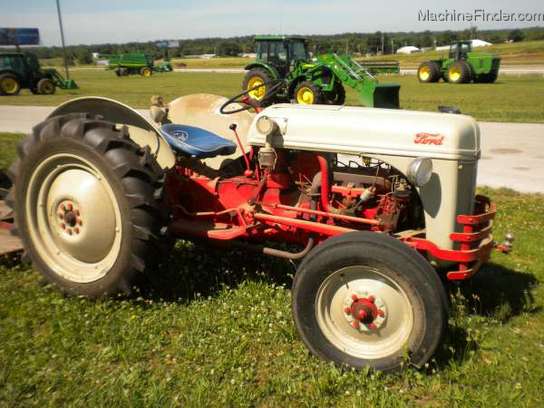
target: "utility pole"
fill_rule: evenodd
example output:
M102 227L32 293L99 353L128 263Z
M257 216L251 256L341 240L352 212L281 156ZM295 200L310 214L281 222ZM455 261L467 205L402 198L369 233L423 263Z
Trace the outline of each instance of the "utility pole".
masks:
M69 73L67 56L66 52L64 35L63 28L61 13L60 6L60 0L56 0L58 17L60 29L62 48L63 48L64 62L65 67L66 79L69 80Z

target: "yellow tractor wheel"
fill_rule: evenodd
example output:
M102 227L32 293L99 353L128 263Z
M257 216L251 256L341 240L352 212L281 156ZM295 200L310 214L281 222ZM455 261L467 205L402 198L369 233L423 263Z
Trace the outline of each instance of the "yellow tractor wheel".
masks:
M259 68L255 68L248 71L245 76L242 85L242 89L245 91L249 91L248 96L253 99L259 101L263 101L268 95L270 88L270 83L274 80L269 73L263 69Z
M322 96L322 92L316 85L309 81L305 81L296 86L294 93L294 98L296 103L309 105L313 104L317 104L321 103Z
M456 84L471 82L471 71L469 65L464 61L457 61L448 68L447 75L448 82Z
M140 74L144 77L150 77L152 75L152 71L149 67L145 67L140 70Z
M417 74L419 82L425 83L429 83L436 82L440 79L440 69L437 63L432 61L428 61L423 63L419 66Z
M5 74L0 76L0 95L12 96L18 94L20 90L20 84L18 80L14 75L10 74Z

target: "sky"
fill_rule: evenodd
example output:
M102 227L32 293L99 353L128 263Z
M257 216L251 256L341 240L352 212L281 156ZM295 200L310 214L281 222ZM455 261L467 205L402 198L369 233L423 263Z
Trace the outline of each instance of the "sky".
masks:
M538 22L480 21L476 23L455 21L442 22L421 21L423 15L429 13L471 13L477 8L489 13L541 13L544 17L544 2L540 0L457 0L453 2L449 0L397 0L381 1L345 0L183 0L60 0L67 44L122 43L132 41L151 41L161 39L181 39L262 34L330 34L346 32L449 30L464 29L474 25L481 29L492 29L537 26L544 26L544 18ZM55 0L0 0L0 27L39 27L43 45L60 45L60 37Z

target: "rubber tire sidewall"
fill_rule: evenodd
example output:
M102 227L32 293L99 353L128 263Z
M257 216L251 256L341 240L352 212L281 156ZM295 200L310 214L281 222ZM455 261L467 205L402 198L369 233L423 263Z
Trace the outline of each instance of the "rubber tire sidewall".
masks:
M417 71L417 75L419 82L424 83L433 83L438 82L441 76L440 72L440 68L436 62L432 61L428 61L424 62L419 66ZM420 77L419 72L425 66L429 67L430 71L430 75L428 79L423 81Z
M35 247L29 231L25 214L25 207L16 209L17 223L20 236L31 259L37 268L49 279L68 293L84 295L93 297L111 294L117 291L119 281L125 278L126 271L131 269L131 257L133 252L131 247L133 236L131 216L131 209L124 195L125 193L120 179L111 168L110 164L106 157L93 150L82 141L75 138L65 137L58 137L34 147L21 163L16 185L16 203L26 203L26 189L20 189L21 185L28 188L29 180L36 167L45 159L56 153L71 153L92 163L102 174L106 179L116 198L121 216L121 230L122 235L119 252L116 261L104 277L90 283L79 283L68 280L55 273L41 257Z
M6 93L3 91L1 85L0 88L0 95L9 96L14 96L18 95L21 89L21 85L19 80L15 75L11 74L7 73L9 74L4 74L0 75L0 85L5 77L6 78L10 78L16 81L18 86L16 91L12 93Z
M315 301L320 285L330 274L344 267L373 260L387 267L392 274L386 274L398 284L413 301L414 326L408 340L408 347L410 351L410 364L421 367L428 361L441 341L447 322L447 298L442 284L437 274L427 261L418 253L397 240L384 235L370 232L353 232L329 239L308 254L298 269L293 284L292 294L293 299L292 308L296 327L304 342L312 353L323 359L332 361L340 365L345 365L357 368L369 367L382 371L395 371L402 367L404 354L403 350L380 359L368 360L358 358L341 351L326 338L319 327L315 314ZM398 273L399 266L403 272Z
M47 78L43 78L39 80L37 84L37 92L38 94L49 95L55 94L56 88L55 84L49 79ZM50 92L44 92L43 89L45 83L50 83L52 86L52 91Z
M250 79L256 76L262 79L263 83L268 83L274 80L273 78L268 72L261 68L255 68L248 71L244 77L242 84L242 90L247 92ZM252 99L254 99L260 102L263 101L268 101L269 97L269 91L270 85L266 85L266 90L265 94L263 98L259 99L252 98L248 93L248 96Z
M447 73L448 82L454 84L458 84L467 83L471 82L472 78L471 68L470 67L465 61L461 60L460 60L452 64L448 69L448 75ZM461 71L461 75L458 81L452 81L449 77L449 69L450 69L455 66L458 66Z
M321 104L323 100L323 93L319 87L312 82L310 81L303 81L299 83L298 83L294 90L293 94L293 98L298 105L297 96L297 94L300 88L305 87L311 89L314 96L314 100L312 104Z

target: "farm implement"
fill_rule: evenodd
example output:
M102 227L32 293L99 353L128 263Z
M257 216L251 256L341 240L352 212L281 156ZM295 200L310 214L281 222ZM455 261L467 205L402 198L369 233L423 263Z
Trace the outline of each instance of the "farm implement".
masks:
M103 55L99 57L107 59L108 64L106 69L114 71L117 76L138 75L138 74L144 77L150 77L155 72L171 72L173 69L169 58L165 58L165 60L158 65L155 66L154 59L151 55L142 53L125 53L127 54Z
M249 96L258 101L266 101L270 103L284 101L293 101L300 104L327 104L342 105L345 101L345 86L349 86L355 90L362 105L370 107L399 108L399 94L400 84L380 84L376 78L362 65L347 55L338 55L333 53L319 55L315 58L310 58L307 48L306 39L299 37L271 36L257 36L255 39L257 60L245 67L247 71L243 81L242 88L249 91ZM271 83L278 80L283 80L283 85L271 93ZM374 65L373 71L391 69L391 67Z

